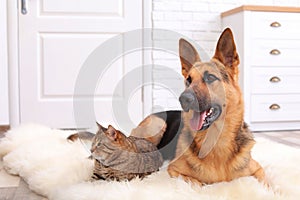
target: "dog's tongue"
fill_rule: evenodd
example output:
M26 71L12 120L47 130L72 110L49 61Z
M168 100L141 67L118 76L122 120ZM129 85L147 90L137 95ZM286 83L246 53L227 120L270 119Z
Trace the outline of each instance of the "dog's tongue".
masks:
M201 113L199 112L194 111L193 114L193 116L191 120L190 121L190 126L193 130L197 130L196 131L201 129L204 123L204 120L206 116L206 112L205 111Z

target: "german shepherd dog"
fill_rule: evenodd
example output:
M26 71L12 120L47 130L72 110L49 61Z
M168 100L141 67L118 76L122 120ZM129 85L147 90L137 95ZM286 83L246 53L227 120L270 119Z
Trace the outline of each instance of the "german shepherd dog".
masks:
M176 119L167 121L161 117L162 113L151 115L141 122L139 126L131 132L132 135L146 137L152 142L157 145L164 146L171 138L175 138L176 144L176 154L174 159L170 163L168 167L168 172L171 177L181 177L186 181L199 184L210 184L225 181L230 181L236 178L247 176L253 176L263 183L267 184L263 168L251 156L251 149L255 143L252 133L249 130L243 119L244 111L244 106L241 91L238 82L239 69L238 71L239 60L232 32L228 27L223 32L219 38L214 56L209 62L202 62L196 50L188 41L180 38L179 45L179 51L182 68L182 74L185 80L186 88L179 98L183 111L167 111L165 115L175 116ZM176 126L178 130L173 130L169 128ZM178 124L182 121L182 125Z

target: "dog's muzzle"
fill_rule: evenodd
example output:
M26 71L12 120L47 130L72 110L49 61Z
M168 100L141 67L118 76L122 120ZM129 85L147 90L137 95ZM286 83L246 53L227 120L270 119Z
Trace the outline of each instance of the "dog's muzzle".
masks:
M197 108L198 107L197 104L198 104L194 93L190 92L184 92L180 95L179 99L182 109L186 112L187 112L191 109L195 107Z
M190 128L196 131L205 130L210 127L210 126L214 121L218 119L221 114L222 110L221 106L219 104L207 102L206 103L202 102L198 102L198 100L193 92L189 91L184 91L179 98L182 108L185 112L192 110L193 114L192 118L190 120Z

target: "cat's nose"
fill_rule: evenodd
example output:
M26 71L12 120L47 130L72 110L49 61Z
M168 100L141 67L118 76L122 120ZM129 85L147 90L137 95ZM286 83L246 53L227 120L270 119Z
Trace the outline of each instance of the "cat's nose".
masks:
M92 154L94 152L96 148L94 147L93 146L90 150Z

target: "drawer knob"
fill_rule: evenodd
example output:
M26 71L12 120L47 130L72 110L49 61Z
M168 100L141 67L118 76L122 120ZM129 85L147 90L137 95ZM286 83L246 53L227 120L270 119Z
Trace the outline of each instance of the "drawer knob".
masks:
M277 104L273 104L268 108L271 110L279 110L280 108L281 107Z
M269 25L272 27L278 28L276 27L281 27L281 24L280 23L275 21L276 22L273 22Z
M275 76L271 78L270 77L270 82L275 83L277 83L281 81L281 79L279 77Z
M273 55L278 55L282 53L277 49L274 49L270 51L270 54Z

